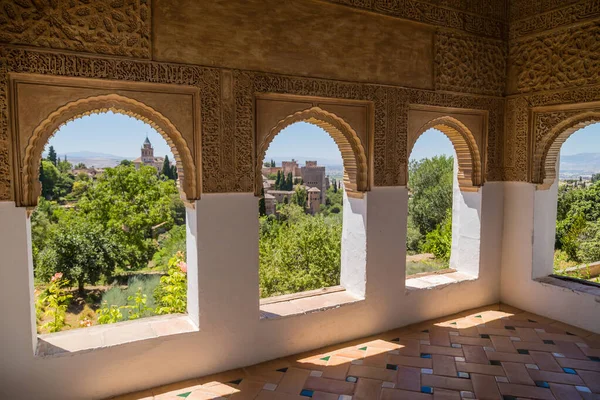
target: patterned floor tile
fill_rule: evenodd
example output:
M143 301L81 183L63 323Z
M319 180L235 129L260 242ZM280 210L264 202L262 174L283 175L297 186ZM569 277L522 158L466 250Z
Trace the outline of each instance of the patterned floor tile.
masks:
M474 310L398 329L376 336L239 369L117 397L118 400L152 399L263 400L380 400L413 399L417 400L504 399L526 398L535 399L600 399L600 335L575 327L501 304Z

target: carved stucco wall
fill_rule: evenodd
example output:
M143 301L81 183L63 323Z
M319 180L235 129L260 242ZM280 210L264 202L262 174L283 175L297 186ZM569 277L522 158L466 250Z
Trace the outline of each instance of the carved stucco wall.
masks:
M489 112L485 180L502 180L502 153L505 143L501 136L505 124L503 95L506 70L506 19L507 9L505 1L463 0L389 2L381 0L331 1L362 10L425 23L433 26L431 70L434 90L332 80L242 70L143 60L152 56L150 0L100 0L95 2L8 0L0 0L0 41L11 45L0 48L0 200L12 199L14 190L11 186L7 80L8 72L18 72L142 82L163 83L194 86L200 90L202 127L202 179L204 192L253 192L254 161L253 156L254 98L256 93L278 93L368 101L374 104L373 186L393 186L406 184L408 104L415 104L483 110ZM134 58L102 57L107 54ZM309 0L317 6L321 1ZM76 53L60 53L64 49Z
M151 11L150 0L96 0L92 1L70 0L0 0L0 42L6 43L95 53L150 58Z
M510 3L509 52L507 74L506 129L503 142L503 180L542 183L544 178L534 156L551 144L548 135L554 128L572 114L572 104L600 101L600 3L596 0L517 0ZM540 112L539 108L553 106L552 111Z

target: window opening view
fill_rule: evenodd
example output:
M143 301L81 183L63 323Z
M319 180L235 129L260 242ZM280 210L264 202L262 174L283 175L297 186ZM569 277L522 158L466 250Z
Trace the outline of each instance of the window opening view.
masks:
M557 211L554 262L554 274L600 283L600 128L600 124L596 123L581 129L572 134L562 146L559 161Z
M415 143L409 158L408 179L409 199L408 203L406 276L410 276L422 273L428 273L448 269L450 265L450 259L452 248L452 231L453 189L456 174L455 157L455 152L451 142L442 132L434 129L429 129L422 134Z
M273 140L266 154L262 170L263 187L259 206L260 224L259 247L259 263L260 297L264 298L340 285L343 196L343 164L340 152L334 140L321 128L305 122L297 122L282 130Z
M37 207L31 215L31 237L34 272L37 333L49 333L132 320L157 315L186 312L187 285L185 208L178 191L178 173L175 159L165 139L147 123L125 115L109 112L80 117L62 126L49 141L42 156L39 173L42 190Z

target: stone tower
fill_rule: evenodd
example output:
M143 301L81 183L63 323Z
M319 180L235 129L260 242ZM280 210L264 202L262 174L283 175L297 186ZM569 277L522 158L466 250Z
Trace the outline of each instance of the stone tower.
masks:
M311 187L308 191L308 204L307 204L309 211L311 215L315 215L320 209L321 199L321 192L318 188L314 187Z
M149 137L146 137L141 150L141 154L142 164L147 165L154 165L154 150L148 138Z

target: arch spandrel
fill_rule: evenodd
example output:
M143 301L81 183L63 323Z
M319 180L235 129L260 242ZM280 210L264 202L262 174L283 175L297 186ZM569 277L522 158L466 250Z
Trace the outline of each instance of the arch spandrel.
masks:
M139 101L118 94L108 94L79 99L63 105L48 115L34 130L28 140L23 158L21 169L21 184L18 190L18 205L31 208L36 206L38 198L41 193L41 185L39 181L39 167L43 150L48 141L57 131L63 125L73 120L90 114L103 113L110 111L130 116L149 124L163 136L171 149L176 160L180 182L180 190L183 194L184 200L194 200L199 197L196 164L191 151L186 141L176 127L161 113Z
M264 158L269 147L274 138L285 128L297 122L306 122L318 126L327 132L336 143L341 154L344 166L344 183L346 191L349 196L360 197L361 193L369 190L369 175L367 154L361 140L349 124L334 114L316 106L294 113L281 120L261 138L257 145L256 153L255 178L255 195L260 195L262 186L261 171Z

